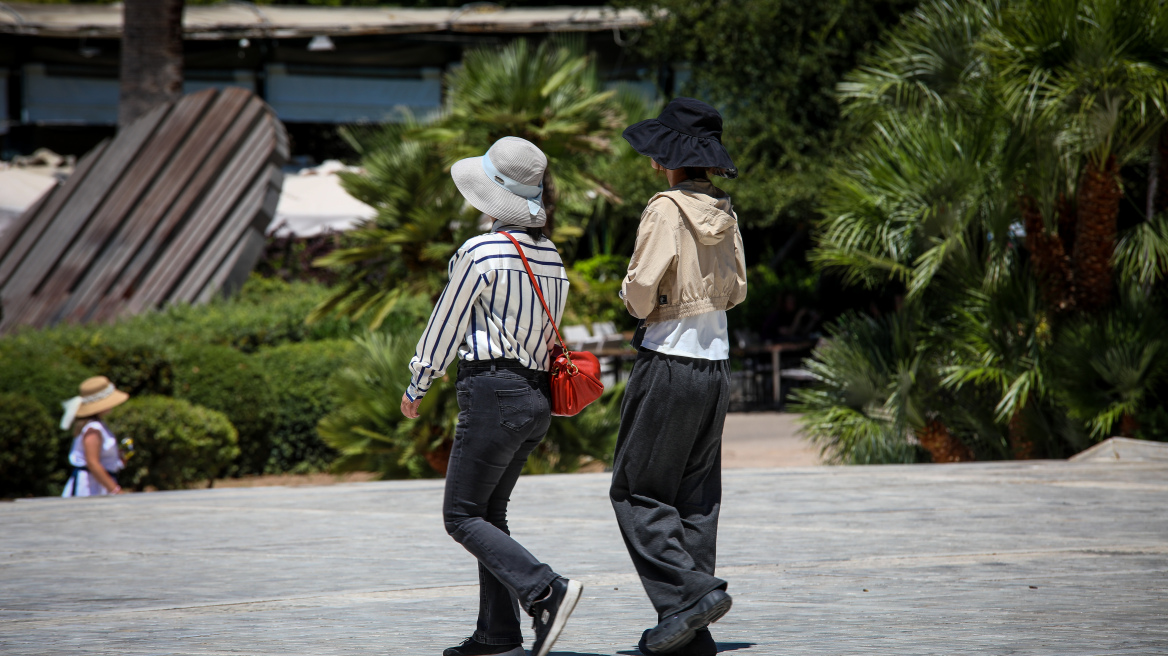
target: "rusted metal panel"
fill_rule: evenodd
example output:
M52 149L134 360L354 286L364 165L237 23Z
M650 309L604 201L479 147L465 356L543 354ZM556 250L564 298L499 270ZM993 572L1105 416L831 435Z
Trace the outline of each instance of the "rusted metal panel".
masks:
M110 320L124 313L138 312L178 302L198 302L214 295L219 286L253 267L259 252L253 243L275 213L271 190L278 192L288 154L287 134L268 106L247 89L205 90L157 108L82 159L73 175L27 212L0 243L0 334L20 325L45 326L61 321Z

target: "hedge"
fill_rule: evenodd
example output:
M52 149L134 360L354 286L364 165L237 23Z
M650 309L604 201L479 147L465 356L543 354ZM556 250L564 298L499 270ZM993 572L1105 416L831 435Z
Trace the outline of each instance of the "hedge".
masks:
M0 497L17 497L47 495L59 491L64 479L63 462L59 462L61 448L58 430L49 414L35 399L25 394L0 394Z
M237 295L227 299L219 298L201 306L177 305L160 312L152 312L125 319L118 325L140 333L157 336L172 345L209 344L232 347L246 354L262 348L293 342L346 338L359 332L347 318L332 318L309 324L304 321L310 311L327 296L327 287L308 283L287 283L281 280L260 278L253 275Z
M82 365L69 357L65 350L54 341L46 339L39 333L26 332L0 340L0 393L19 393L32 397L52 417L60 417L62 410L61 402L78 394L79 385L87 378L94 375L93 370Z
M237 432L224 414L180 400L157 396L147 396L131 400L110 412L106 422L119 441L130 437L135 448L119 478L121 485L141 490L149 486L161 490L182 489L200 481L210 481L222 475L240 452Z
M227 473L232 476L263 473L271 451L270 435L275 417L275 398L261 367L244 354L231 348L222 346L194 345L176 349L174 357L174 397L221 412L228 418L238 432L240 456Z
M270 426L271 451L264 468L264 474L303 473L326 470L337 456L337 452L322 440L316 429L318 422L339 405L338 394L329 379L350 359L356 345L350 340L327 340L289 344L261 350L251 356L255 364L268 378L276 402L276 411Z
M172 395L174 374L171 359L165 347L149 337L134 332L121 330L95 333L90 339L76 345L66 346L65 351L86 368L108 377L121 390L135 396L146 394Z

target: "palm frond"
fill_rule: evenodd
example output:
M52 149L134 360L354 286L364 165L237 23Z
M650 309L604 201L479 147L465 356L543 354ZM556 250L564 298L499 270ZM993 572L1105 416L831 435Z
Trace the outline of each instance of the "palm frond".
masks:
M1168 273L1168 213L1160 213L1130 229L1120 237L1115 250L1114 264L1122 279L1143 286L1151 285L1163 280Z

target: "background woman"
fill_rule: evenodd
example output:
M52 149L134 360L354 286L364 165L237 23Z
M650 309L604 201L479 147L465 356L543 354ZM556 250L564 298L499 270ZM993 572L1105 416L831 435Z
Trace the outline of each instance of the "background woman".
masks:
M400 406L405 417L418 418L418 407L434 378L443 374L457 350L460 362L456 387L460 412L446 478L444 515L447 532L479 560L480 604L477 628L461 645L444 650L444 656L500 655L524 656L517 604L532 616L535 635L532 656L546 656L580 597L582 584L559 576L510 536L507 521L508 500L528 457L550 426L550 395L547 370L553 331L514 243L500 233L506 232L520 242L556 322L562 317L569 286L563 265L554 245L540 234L547 217L542 204L542 182L547 159L534 143L508 136L493 144L485 156L461 160L452 167L451 175L467 201L494 221L490 232L466 241L449 262L450 281L438 301L411 362L412 379Z
M74 423L74 418L85 419L76 434L68 457L72 472L63 492L63 497L76 497L118 494L122 491L116 480L116 473L124 468L124 462L116 438L102 420L108 411L129 399L129 395L117 389L109 379L103 376L86 379L79 387L79 396L65 402L65 414L61 422L62 428L67 428Z
M639 645L641 653L712 656L718 649L706 626L722 617L731 607L726 582L714 576L718 517L721 495L720 462L722 431L729 399L729 344L726 311L746 298L746 275L742 241L729 196L709 182L709 172L735 178L737 171L721 143L722 119L715 109L695 99L679 98L669 102L659 117L635 124L624 131L624 138L666 176L670 189L653 197L642 215L622 294L629 313L642 320L640 351L626 386L610 494L620 529L644 587L658 613L659 625L644 632Z

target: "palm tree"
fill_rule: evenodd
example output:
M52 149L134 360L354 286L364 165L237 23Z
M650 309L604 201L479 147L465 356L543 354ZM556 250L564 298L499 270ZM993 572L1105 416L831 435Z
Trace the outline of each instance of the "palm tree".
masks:
M182 72L183 58L182 23L184 0L125 0L121 49L121 98L119 104L118 127L124 128L158 104L176 101L182 94L183 76Z
M423 123L407 116L403 124L390 124L375 130L348 130L345 135L362 156L363 173L343 176L343 184L350 193L378 210L377 218L346 236L343 247L315 263L338 271L343 283L312 315L314 319L335 311L354 317L369 315L375 328L402 297L417 293L436 295L444 286L447 260L461 242L477 229L477 218L458 193L449 176L449 167L460 158L481 155L499 138L510 135L527 138L549 156L543 196L550 234L558 210L575 217L590 216L599 198L618 203L622 200L594 173L601 167L596 160L609 157L630 100L614 91L603 91L591 58L582 52L579 42L546 42L534 47L521 38L504 47L468 52L461 67L446 76L448 102L443 114ZM560 237L577 237L584 231L566 222L557 228Z
M909 463L918 461L917 451L907 438L912 432L925 430L929 421L924 408L925 397L931 386L921 376L927 373L912 317L898 315L880 321L849 314L839 322L829 340L817 349L815 359L806 365L819 384L795 391L795 411L801 413L802 432L820 446L821 452L830 462L854 464Z
M584 52L582 40L548 40L532 46L526 39L519 39L498 50L486 49L467 52L460 67L447 77L448 113L426 136L439 143L448 164L462 158L481 154L496 140L505 136L519 136L537 145L549 157L544 182L544 199L549 235L554 229L559 204L588 205L587 192L611 194L610 189L590 173L593 159L612 152L612 142L625 117L614 91L603 90L593 59Z
M1154 156L1147 176L1122 180L1129 190L1147 179L1149 216L1124 234L1115 232L1122 166L1146 160L1164 126L1168 94L1165 5L1151 0L1020 0L980 3L935 0L920 7L840 88L847 115L871 133L834 172L812 260L868 287L903 289L915 347L914 379L941 388L914 395L914 422L897 422L889 412L867 412L893 399L887 347L865 336L873 331L852 319L839 323L831 346L818 352L817 385L802 393L810 434L841 460L857 461L855 445L878 438L892 445L910 433L939 460L957 452L944 444L955 437L979 457L1058 456L1109 434L1117 424L1127 434L1139 432L1139 418L1165 394L1168 383L1157 358L1168 319L1135 307L1131 300L1105 313L1118 270L1124 299L1164 299L1161 283L1168 274L1168 213L1156 214L1164 199L1155 187L1162 175ZM885 377L879 386L863 382L877 374ZM903 456L883 451L893 462Z
M349 129L341 132L362 157L363 173L342 173L342 184L348 193L378 210L376 216L345 236L342 247L315 261L314 265L333 269L341 280L326 299L308 317L311 322L335 313L354 318L370 317L370 327L377 328L402 299L417 295L432 298L445 286L446 263L457 248L475 229L477 223L453 183L437 149L432 144L410 138L420 127L409 117L403 124L387 126L378 130Z
M1013 2L1003 13L985 47L999 79L1001 97L1016 119L1055 136L1053 144L1068 157L1070 164L1063 170L1049 171L1047 185L1074 188L1073 274L1075 303L1084 311L1095 311L1109 304L1113 289L1112 261L1117 237L1117 220L1122 192L1119 175L1120 166L1143 154L1147 141L1158 134L1168 115L1168 6L1158 0L1033 0ZM1058 180L1069 173L1070 180ZM1072 221L1060 213L1063 222Z

